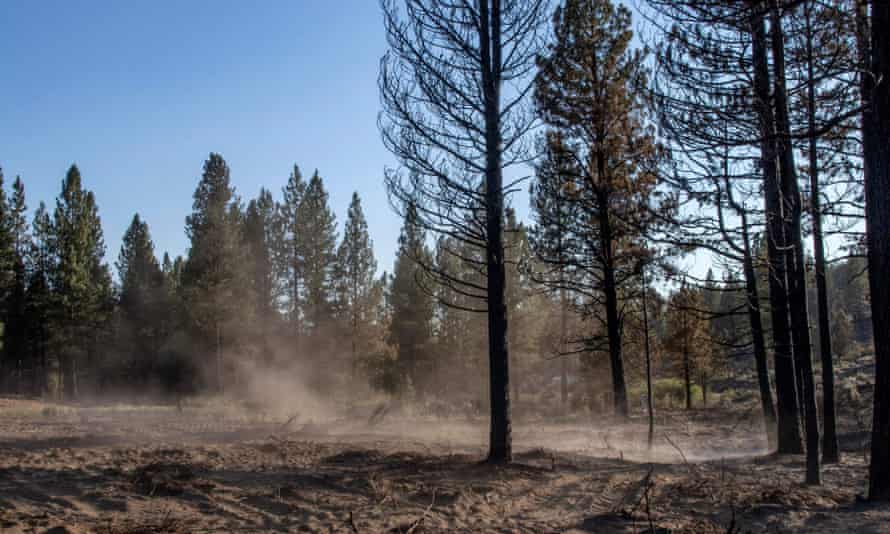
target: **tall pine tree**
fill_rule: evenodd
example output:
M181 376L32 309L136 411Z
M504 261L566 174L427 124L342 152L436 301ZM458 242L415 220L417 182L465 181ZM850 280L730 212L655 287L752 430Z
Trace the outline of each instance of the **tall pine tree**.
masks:
M163 342L165 328L163 324L168 314L165 278L154 252L154 247L147 224L136 213L123 237L121 248L116 266L121 286L119 300L121 313L125 324L132 357L131 379L138 382L149 377L156 362L159 350Z
M415 396L424 397L427 384L423 381L423 377L429 376L433 312L433 302L427 288L423 286L424 271L418 262L429 262L431 254L425 243L426 239L425 232L417 225L415 209L409 206L399 238L399 247L394 266L394 273L390 290L390 298L392 313L389 335L389 342L397 348L399 368L414 388Z
M194 195L192 214L186 218L186 233L192 243L183 268L181 287L185 309L198 342L213 353L213 382L217 391L222 391L225 383L224 350L234 342L231 330L246 307L240 230L238 222L238 201L230 181L230 169L220 154L212 153L205 162L202 176Z
M372 324L375 304L375 292L377 263L374 255L372 242L368 233L368 227L357 191L352 197L348 211L342 240L337 251L337 269L336 273L337 305L339 313L348 326L352 367L356 365L358 358L368 350L368 339L365 330Z
M296 220L296 233L299 237L297 252L302 261L304 285L304 316L307 329L310 334L320 333L320 329L328 324L333 315L333 277L336 255L336 233L335 218L328 205L328 195L321 178L316 170L308 183L298 209Z
M595 316L604 315L611 373L614 410L621 418L628 415L628 407L622 347L622 296L638 274L641 232L654 218L648 204L655 195L656 175L652 172L658 151L646 122L648 110L642 96L647 77L642 53L629 48L632 37L630 10L623 6L615 6L608 0L568 0L554 15L555 41L540 60L535 94L538 107L546 123L557 131L578 175L567 179L577 186L568 197L577 204L577 216L570 226L575 236L569 266L573 289L583 295L588 302L587 313Z
M91 368L97 362L99 339L110 315L112 294L110 273L103 261L105 247L100 218L93 193L83 188L81 176L76 165L72 165L63 180L61 193L57 199L52 224L52 242L56 257L50 276L54 306L52 310L54 338L61 369L61 391L66 398L75 398L78 394L79 364L84 360Z

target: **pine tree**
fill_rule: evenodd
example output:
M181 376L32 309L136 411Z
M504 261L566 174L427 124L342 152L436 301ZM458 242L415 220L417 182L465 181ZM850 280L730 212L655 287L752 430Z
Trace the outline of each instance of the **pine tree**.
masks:
M529 306L534 291L530 286L532 281L528 275L528 263L531 257L530 245L525 225L518 221L516 211L512 208L507 208L504 222L505 234L506 292L505 297L508 315L511 319L512 328L508 331L508 342L511 349L511 360L513 371L513 400L518 404L520 400L520 389L533 353L537 350L533 339L534 331L533 327L534 316L539 311ZM564 369L567 361L561 358Z
M304 269L305 260L302 255L306 247L302 241L308 237L301 232L299 219L300 207L306 191L306 184L303 180L299 167L295 165L283 190L283 200L277 209L277 239L274 256L276 264L278 282L286 296L287 310L295 335L299 336L302 332Z
M561 353L569 352L567 345L568 283L565 272L569 269L572 233L569 227L575 216L577 205L570 196L578 187L576 181L580 174L575 165L571 153L564 144L558 131L549 131L541 141L543 156L537 166L535 178L530 190L533 215L535 223L530 232L531 245L541 263L541 273L536 277L552 291L558 293L559 307L559 341L557 350ZM561 402L565 410L568 400L568 364L567 355L559 356L561 368L560 373Z
M670 312L667 317L667 330L664 345L666 350L677 357L682 371L685 395L685 406L687 411L692 408L692 386L694 375L707 365L707 361L710 354L708 323L703 314L706 305L702 293L690 287L684 283L681 288L672 295L669 301Z
M26 390L21 374L27 371L30 377L29 391L35 393L37 381L37 366L32 354L27 349L27 337L25 313L28 257L30 245L30 236L28 231L27 210L23 180L17 176L13 184L13 193L9 203L9 228L12 240L13 258L13 278L7 308L6 321L4 327L4 349L16 363L20 370L18 387L20 394Z
M250 201L245 212L244 225L244 235L247 256L250 261L250 283L255 301L253 306L256 313L259 346L263 359L268 363L271 357L271 348L269 344L269 331L277 315L275 277L273 262L273 245L276 229L275 212L276 208L270 192L262 188L257 198Z
M121 285L119 298L120 308L132 346L133 379L138 383L147 380L153 371L165 333L164 322L168 315L166 280L154 252L154 247L147 224L136 214L123 237L119 258L116 264Z
M181 290L185 309L198 341L215 354L213 363L216 391L222 391L224 387L224 349L234 343L232 329L246 308L245 289L240 230L237 217L238 201L230 181L230 170L220 154L212 153L205 162L202 176L194 195L192 214L186 218L186 233L192 243L181 276Z
M15 247L13 229L13 218L12 209L6 194L3 171L0 167L0 304L4 307L11 291L13 285L15 257Z
M17 176L13 186L13 193L6 209L6 219L12 258L12 277L9 281L3 331L3 350L7 361L11 363L11 368L15 374L17 393L24 393L26 388L24 377L25 373L29 374L31 380L28 389L32 394L35 390L38 371L32 354L27 350L27 338L25 314L25 303L27 282L27 268L30 239L27 226L27 209L23 181ZM2 170L0 170L0 187L2 187Z
M611 369L614 410L619 416L626 417L628 410L622 350L621 290L629 286L638 272L641 232L654 218L648 203L655 197L656 175L653 170L659 152L646 123L647 108L641 94L647 78L642 52L629 49L632 36L630 11L624 6L615 7L609 0L568 0L554 15L555 41L540 60L535 96L544 121L558 132L578 175L570 178L578 187L568 195L577 205L571 227L574 234L570 276L573 289L588 299L587 314L604 313ZM552 258L544 262L555 264Z
M422 229L417 226L416 217L413 207L408 209L399 239L399 247L394 266L394 272L389 295L392 309L392 315L388 339L390 343L396 347L398 364L402 373L414 387L415 395L422 398L426 394L427 385L421 377L429 377L431 349L430 345L432 333L433 303L428 290L424 285L424 272L418 261L431 261L430 252L425 243L426 237Z
M28 350L36 361L35 381L34 388L36 394L43 394L48 392L50 345L50 313L53 308L53 297L50 290L50 275L54 269L57 256L52 231L52 223L45 205L42 201L35 212L32 222L32 240L29 253L30 261L25 302L25 327Z
M437 282L463 285L486 305L488 333L490 432L488 462L504 463L512 460L512 434L510 418L508 320L505 298L504 212L510 188L503 183L504 168L528 160L524 138L535 122L535 116L524 109L534 76L530 75L543 35L549 2L541 0L519 2L483 1L458 5L446 0L415 2L387 0L382 3L389 50L382 60L379 85L383 107L380 124L384 144L398 158L401 169L387 169L386 184L393 205L402 217L412 205L421 226L435 234L455 237L457 243L468 243L485 250L484 281L471 287L430 270Z
M110 316L113 294L108 266L103 263L105 247L98 210L93 193L83 188L80 171L72 164L62 184L62 190L57 200L52 223L52 242L57 258L50 275L54 307L53 311L54 339L61 367L61 389L66 398L75 398L78 394L79 364L83 359L89 368L97 361L99 340Z
M868 259L875 355L875 379L873 421L869 475L869 499L876 501L890 501L890 331L887 327L890 315L890 286L883 277L890 271L890 151L887 146L887 140L890 135L890 89L886 82L890 77L890 36L887 31L890 21L890 4L883 2L872 2L868 51L865 55L869 67L864 75L864 93L871 97L863 118L863 141L866 166L866 218Z
M0 317L4 324L5 329L8 325L8 307L14 285L14 272L15 258L13 240L11 229L10 208L8 203L4 186L4 175L0 167ZM20 383L21 371L17 357L10 353L5 344L0 351L0 386L9 389L17 389ZM5 330L2 338L8 337Z
M360 355L365 354L368 349L368 335L364 332L373 322L377 263L374 255L372 242L368 233L368 227L357 191L353 196L349 207L342 240L337 251L337 265L335 275L337 308L342 318L348 325L351 355L351 364L354 369Z
M295 232L300 236L297 249L298 255L302 262L302 275L304 282L304 314L307 328L310 333L319 333L321 328L329 323L333 312L333 274L336 257L336 231L335 218L328 204L328 194L325 189L321 178L316 170L307 185L297 213Z

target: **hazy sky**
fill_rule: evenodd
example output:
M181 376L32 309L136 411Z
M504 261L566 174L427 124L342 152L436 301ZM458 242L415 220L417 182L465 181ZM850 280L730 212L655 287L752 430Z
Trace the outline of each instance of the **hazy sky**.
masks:
M23 177L31 210L42 200L52 205L66 170L74 161L80 167L86 186L96 192L108 247L106 258L112 264L117 258L122 234L136 211L149 223L159 258L164 251L182 255L189 246L183 229L203 162L211 151L220 152L229 164L237 191L246 201L264 185L278 197L295 162L307 177L317 168L324 179L341 229L351 192L360 191L381 269L390 270L400 223L389 207L382 184L383 167L395 163L378 138L377 119L379 104L376 82L379 58L386 51L379 5L375 0L267 0L256 2L211 0L99 1L48 1L4 0L0 2L0 161L9 185L17 173Z

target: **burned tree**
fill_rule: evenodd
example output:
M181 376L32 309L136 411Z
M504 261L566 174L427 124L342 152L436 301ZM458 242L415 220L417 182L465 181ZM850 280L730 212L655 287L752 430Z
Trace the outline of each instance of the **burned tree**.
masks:
M869 51L866 56L869 60L870 70L863 83L864 92L869 104L863 119L863 137L866 185L866 220L869 274L875 353L875 380L873 422L869 479L869 498L873 500L890 500L890 330L886 327L890 319L890 286L883 277L890 271L890 151L886 142L890 135L890 37L887 30L890 25L890 4L883 2L873 2L871 10Z
M503 183L503 169L526 159L523 140L535 121L524 104L531 89L532 72L548 10L546 0L523 1L495 0L450 2L442 0L406 0L401 10L394 0L381 1L389 50L382 60L378 83L383 107L379 125L385 146L399 159L400 168L387 170L385 181L393 207L403 216L407 206L416 205L418 225L436 235L446 235L457 241L485 251L484 283L469 282L435 269L435 265L423 264L439 283L457 288L481 304L473 308L488 314L491 420L489 462L509 462L512 456L511 439L503 226L505 197L512 189Z
M629 48L632 35L630 10L605 0L577 0L568 2L554 14L555 41L539 61L539 74L535 94L537 106L545 122L559 134L561 157L572 163L560 179L566 183L548 185L551 194L572 205L573 218L568 226L571 243L568 253L550 254L552 247L539 248L538 253L544 263L560 268L552 270L562 279L543 280L549 284L565 284L585 301L584 312L601 323L607 333L605 342L611 368L614 411L621 417L626 417L628 410L622 351L623 300L629 297L627 290L639 277L637 262L642 252L643 230L655 219L648 204L656 194L657 175L654 171L659 152L648 119L648 110L643 98L647 78L642 52ZM550 215L538 209L538 224L552 224L546 220ZM601 343L596 340L591 346L599 350Z

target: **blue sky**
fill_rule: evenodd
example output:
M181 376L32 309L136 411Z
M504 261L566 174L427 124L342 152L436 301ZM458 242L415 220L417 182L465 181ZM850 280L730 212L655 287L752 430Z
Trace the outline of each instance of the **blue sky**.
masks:
M8 185L18 173L24 180L31 210L42 200L52 206L66 169L75 161L98 201L108 247L106 260L116 261L122 234L136 211L149 223L158 253L184 254L188 245L183 229L204 159L212 151L221 153L229 163L238 193L245 199L255 196L262 185L272 190L277 199L294 162L308 175L317 167L331 193L331 203L341 227L352 191L360 191L381 269L390 269L400 223L388 206L382 183L383 167L395 163L380 141L376 123L379 106L376 78L385 43L378 3L372 0L269 0L250 2L225 0L153 1L49 1L3 0L0 4L0 157Z

